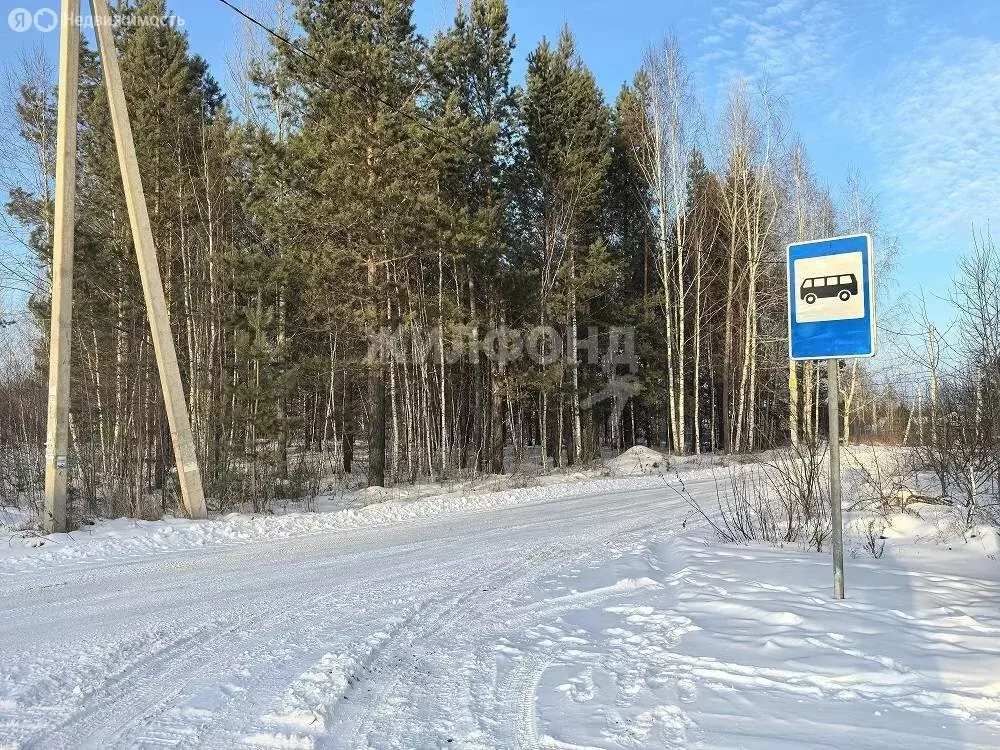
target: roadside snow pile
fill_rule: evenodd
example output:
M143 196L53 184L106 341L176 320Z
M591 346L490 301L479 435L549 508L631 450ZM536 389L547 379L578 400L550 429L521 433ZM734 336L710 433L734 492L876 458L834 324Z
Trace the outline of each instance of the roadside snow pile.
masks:
M607 462L607 467L614 476L630 476L648 474L663 474L668 468L668 460L665 455L646 446L638 445L630 448L620 455Z

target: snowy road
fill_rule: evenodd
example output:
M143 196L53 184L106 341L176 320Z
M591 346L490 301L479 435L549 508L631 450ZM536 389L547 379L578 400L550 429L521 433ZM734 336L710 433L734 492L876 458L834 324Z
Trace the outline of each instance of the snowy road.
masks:
M538 589L559 572L611 559L625 547L664 529L664 517L675 517L678 500L664 489L571 499L435 519L401 527L257 543L232 549L189 551L124 565L117 562L63 566L0 579L5 679L24 688L0 705L0 737L38 747L178 746L225 747L241 744L279 745L300 733L336 747L437 747L457 737L482 736L485 747L505 738L512 746L523 727L527 686L518 674L498 681L492 647L503 637L579 603L573 598L539 603ZM295 683L305 681L320 696L280 714L281 700ZM342 672L323 663L338 657L358 660L348 667L350 685L337 684Z
M596 483L587 495L408 520L405 524L141 555L126 560L103 557L0 567L0 746L54 748L69 747L593 748L997 747L1000 743L1000 617L1000 585L993 560L948 559L946 573L933 555L924 571L900 561L851 562L848 602L830 604L828 556L793 551L706 546L680 527L689 510L674 492L648 481L645 488L611 492ZM690 481L688 489L712 495L714 483Z

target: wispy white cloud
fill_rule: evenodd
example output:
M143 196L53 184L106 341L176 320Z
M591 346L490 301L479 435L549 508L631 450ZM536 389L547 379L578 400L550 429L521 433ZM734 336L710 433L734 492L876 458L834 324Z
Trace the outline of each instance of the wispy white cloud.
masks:
M735 76L751 80L765 78L781 94L790 94L808 88L819 94L817 87L834 78L840 69L843 57L840 51L848 28L841 4L830 0L736 0L713 6L709 27L700 41L701 51L694 64L718 86L727 86Z
M954 38L915 50L909 58L898 61L880 86L880 93L869 98L871 104L863 119L879 168L882 191L886 205L886 218L911 238L912 251L967 247L973 224L984 227L987 222L1000 223L1000 71L1000 40Z
M997 9L961 7L949 13L936 3L907 0L855 0L849 4L827 0L730 0L715 5L699 35L694 65L703 86L716 96L717 106L734 75L753 80L766 79L774 92L786 96L794 114L793 128L807 132L807 145L824 150L826 168L846 171L848 164L861 168L878 195L883 231L902 239L908 253L929 250L954 251L968 246L973 224L984 227L989 221L1000 232L1000 42ZM820 174L829 185L841 183L843 172Z

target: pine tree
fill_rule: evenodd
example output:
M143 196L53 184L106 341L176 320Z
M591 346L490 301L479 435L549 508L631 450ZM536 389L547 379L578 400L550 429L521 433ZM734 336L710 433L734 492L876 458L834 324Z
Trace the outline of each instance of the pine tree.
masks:
M624 406L615 403L618 411L610 417L611 442L619 449L636 444L637 433L650 434L657 418L656 403L647 399L658 394L658 383L665 369L662 353L662 320L657 317L657 301L654 294L655 278L654 239L652 235L652 201L651 192L636 157L636 145L640 137L637 121L644 117L637 88L626 84L620 90L614 107L611 164L609 169L607 202L605 207L609 248L620 272L610 295L615 304L615 323L633 327L636 332L637 355L645 379L638 396L629 402L627 431L621 421L624 417Z
M444 229L451 241L448 260L455 275L465 273L468 298L466 311L457 311L456 323L464 320L477 340L484 325L495 329L510 319L504 300L510 283L506 270L510 228L507 220L510 203L509 166L512 160L517 124L516 95L509 84L514 40L509 31L505 0L474 0L468 13L460 6L452 28L435 39L429 60L433 78L431 111L435 116L434 127L449 133L453 142L439 145ZM469 446L480 459L480 468L501 474L504 464L504 400L510 398L505 362L488 361L477 351L472 362L471 382L452 411L471 414L473 426L470 435L460 428L450 442L459 442L459 463L465 465ZM447 452L448 436L445 410L441 408L442 450ZM442 363L441 400L444 405L444 367Z
M410 0L381 0L375 2L299 0L295 16L304 33L298 42L308 57L280 45L274 49L279 61L279 79L295 97L296 128L287 143L285 184L272 187L284 194L281 208L287 235L285 243L292 256L306 326L326 332L346 323L345 336L358 368L367 349L364 333L371 338L379 328L392 323L395 315L388 296L395 269L423 245L412 241L422 235L421 219L428 178L426 167L418 162L413 145L431 136L414 122L424 116L417 106L424 44L412 25ZM383 485L386 477L387 362L364 363L369 485Z
M610 115L594 78L576 54L571 34L564 28L555 50L544 39L528 60L527 85L522 106L525 125L526 160L524 166L522 201L530 219L528 243L538 275L539 321L544 328L553 318L567 326L567 360L541 377L540 429L547 440L546 451L558 458L565 443L571 461L583 460L580 375L577 353L578 331L589 300L595 297L614 272L602 232L601 212L610 158L611 135ZM549 396L555 385L560 391L554 437L549 430ZM565 416L568 395L568 432ZM547 379L554 374L557 382Z

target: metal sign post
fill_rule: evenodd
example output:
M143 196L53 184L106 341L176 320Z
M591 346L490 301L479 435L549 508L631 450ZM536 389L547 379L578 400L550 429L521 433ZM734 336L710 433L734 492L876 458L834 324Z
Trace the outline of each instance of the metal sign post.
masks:
M843 599L845 595L841 481L839 403L839 359L845 358L872 357L876 350L874 295L874 266L871 238L866 234L789 244L787 259L789 342L790 360L827 360L830 469L830 491L835 598Z
M841 480L839 405L839 359L832 358L827 361L828 375L828 405L830 465L829 473L832 533L832 547L834 571L834 598L845 599L843 534Z

